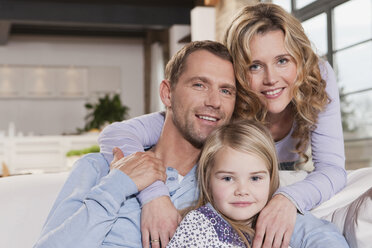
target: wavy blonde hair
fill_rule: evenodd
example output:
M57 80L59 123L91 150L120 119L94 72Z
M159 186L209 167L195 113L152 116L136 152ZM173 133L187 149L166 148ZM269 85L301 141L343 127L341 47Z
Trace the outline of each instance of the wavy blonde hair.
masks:
M305 151L310 141L309 133L315 128L319 114L329 102L328 96L325 90L326 83L321 77L319 66L319 58L311 48L311 44L305 33L301 24L296 18L277 5L269 3L259 3L259 4L243 7L229 26L225 35L224 42L232 55L235 73L237 78L237 83L246 93L238 92L236 104L235 114L241 118L254 118L260 121L264 121L267 113L266 105L262 104L258 109L256 104L251 106L252 101L260 102L259 97L250 89L249 80L249 67L251 63L251 53L249 45L252 38L258 34L263 34L270 31L279 30L283 31L285 48L294 59L297 66L297 75L292 92L293 98L290 105L296 125L292 137L298 139L294 152L298 153L298 155L308 161Z
M258 214L249 220L243 222L235 221L231 219L222 213L215 207L211 193L210 184L211 172L215 162L216 154L224 148L229 147L238 151L254 155L262 159L265 163L269 172L270 178L270 186L268 194L270 199L279 186L279 178L276 151L274 143L270 133L266 127L257 121L247 120L238 120L217 128L207 139L202 150L197 171L197 177L199 184L199 199L196 208L203 206L209 202L229 223L237 232L246 245L250 247L249 243L244 233L248 234L252 238L254 235L254 227Z

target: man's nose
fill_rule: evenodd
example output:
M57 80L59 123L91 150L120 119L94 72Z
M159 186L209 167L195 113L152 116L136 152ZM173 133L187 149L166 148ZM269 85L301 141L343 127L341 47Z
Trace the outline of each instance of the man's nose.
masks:
M217 109L220 108L221 104L221 95L219 91L220 90L214 89L210 89L212 90L209 90L205 100L205 105L208 106L212 107Z

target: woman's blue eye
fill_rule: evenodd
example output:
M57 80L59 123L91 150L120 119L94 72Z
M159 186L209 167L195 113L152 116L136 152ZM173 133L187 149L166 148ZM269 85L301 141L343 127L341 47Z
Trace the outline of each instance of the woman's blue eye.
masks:
M288 59L284 58L280 59L279 59L278 63L281 64L286 64L288 61Z

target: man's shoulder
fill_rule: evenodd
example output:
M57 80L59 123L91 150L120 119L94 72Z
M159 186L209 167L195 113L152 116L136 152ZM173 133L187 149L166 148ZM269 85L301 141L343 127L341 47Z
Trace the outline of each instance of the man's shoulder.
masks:
M91 173L98 174L102 176L106 175L109 171L109 165L103 155L104 154L98 153L90 153L83 156L76 161L73 167L72 172L73 173Z

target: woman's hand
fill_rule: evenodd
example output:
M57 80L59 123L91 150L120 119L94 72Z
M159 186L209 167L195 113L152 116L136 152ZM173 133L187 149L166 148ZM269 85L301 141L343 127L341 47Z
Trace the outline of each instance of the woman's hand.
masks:
M141 223L142 243L144 248L150 247L150 240L157 240L157 242L151 242L151 247L154 248L165 247L174 234L178 225L181 221L181 217L179 213L170 200L169 196L162 196L151 201L143 206L141 216Z
M133 180L137 187L138 191L141 191L148 186L157 180L166 181L166 169L160 159L156 158L154 153L149 151L145 152L138 152L125 157L122 152L119 148L114 148L113 152L114 158L110 165L110 170L115 169L121 170L123 172Z
M256 231L255 236L253 242L253 248L261 248L259 247L268 248L285 248L289 246L289 243L295 226L297 210L295 206L289 199L282 195L278 194L273 197L268 203L266 207L260 212L257 222L256 227Z

